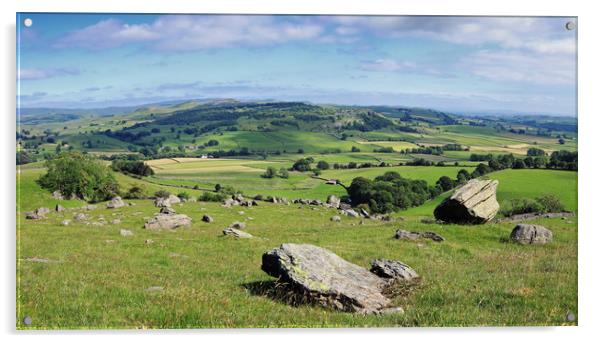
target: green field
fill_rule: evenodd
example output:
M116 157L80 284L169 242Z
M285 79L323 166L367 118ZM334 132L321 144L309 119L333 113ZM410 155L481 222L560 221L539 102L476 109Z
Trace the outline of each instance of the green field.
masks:
M29 328L178 328L223 327L474 326L493 325L572 325L565 320L568 312L577 314L577 220L544 219L536 221L554 231L554 243L544 246L528 247L505 243L513 224L489 224L478 226L422 224L420 218L431 215L436 200L400 213L406 220L389 223L370 220L359 226L359 220L346 217L338 224L328 221L336 210L263 203L254 208L224 208L215 203L187 203L174 209L193 218L193 227L172 232L153 232L143 229L144 219L157 211L150 200L135 200L136 205L115 210L105 209L102 205L90 212L92 224L102 216L108 220L120 218L121 224L98 226L75 222L65 227L58 225L63 218L70 218L76 211L50 214L46 220L32 221L24 220L24 211L41 206L53 207L58 202L34 182L43 169L27 168L18 173L20 203L18 238L18 317L29 316L34 320ZM384 316L356 315L309 306L293 307L264 295L261 289L274 280L259 269L262 253L285 242L309 243L330 249L351 262L367 267L373 258L397 259L411 265L423 277L420 286L407 296L395 298L393 302L405 308L405 313ZM544 170L506 170L488 176L500 180L498 199L538 195L543 192L555 192L571 210L576 208L576 173ZM391 239L396 228L438 232L446 238L444 243L395 241ZM221 236L221 230L236 220L247 221L248 232L260 238L249 240L229 239ZM432 181L438 175L455 173L455 168L407 168L402 175L426 178ZM120 175L119 180L122 184L143 183L154 190L162 187ZM199 218L206 213L214 217L215 223L202 223ZM118 231L123 228L133 231L134 237L121 237ZM363 171L370 176L380 173L382 167ZM81 206L81 201L62 202L67 207ZM49 263L31 262L27 258L49 259ZM152 239L155 243L145 244L146 239Z

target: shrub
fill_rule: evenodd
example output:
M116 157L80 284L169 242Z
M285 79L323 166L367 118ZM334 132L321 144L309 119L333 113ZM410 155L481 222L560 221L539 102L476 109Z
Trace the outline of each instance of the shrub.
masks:
M278 176L282 178L287 179L289 178L289 172L285 169L287 168L280 168L278 175Z
M85 200L95 202L107 200L119 193L119 186L110 170L93 157L89 155L82 154L78 152L68 152L60 154L46 162L47 173L40 178L38 182L42 187L50 191L59 191L63 194L68 195L74 194L79 197Z
M190 200L190 195L186 192L181 192L177 194L177 197L184 201L188 200L189 198Z
M565 211L565 206L555 195L547 194L534 199L526 198L512 199L508 201L504 201L501 206L500 213L505 216L510 216L518 214L533 213L539 213L560 212Z
M225 200L226 199L226 195L222 193L205 192L200 195L198 200L200 201L211 202L221 202Z
M142 185L134 185L136 186L132 186L124 196L124 198L129 199L143 199L147 198L146 188Z
M167 198L172 194L169 191L165 190L159 190L154 193L154 196L157 198Z
M153 169L142 161L130 161L121 159L113 160L111 166L114 171L118 171L126 173L131 174L142 176L147 176L154 175Z
M555 195L551 194L546 194L542 196L537 198L536 197L536 201L542 205L546 212L562 212L566 210L566 209L563 203Z
M261 177L266 178L273 178L275 177L277 173L276 169L272 166L271 166L266 169L265 173L262 174Z
M324 161L319 161L317 164L317 169L322 170L326 170L330 168L330 166L328 162Z
M258 201L262 201L263 200L263 196L264 195L258 194L254 196L253 199Z
M442 190L442 191L446 191L451 190L454 186L454 182L450 177L446 176L441 176L436 183Z

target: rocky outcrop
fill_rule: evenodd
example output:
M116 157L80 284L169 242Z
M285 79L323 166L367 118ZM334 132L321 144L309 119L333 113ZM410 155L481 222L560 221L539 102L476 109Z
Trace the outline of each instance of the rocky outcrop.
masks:
M106 207L110 209L118 208L126 206L122 199L121 197L114 197L107 203Z
M436 242L440 242L446 240L441 236L434 232L412 232L400 229L395 232L394 238L402 240L411 240L426 239L430 239Z
M469 181L455 192L452 196L446 199L434 209L434 214L435 218L444 222L450 223L469 224L480 224L485 223L494 218L499 209L499 205L496 199L497 180L478 180L474 179Z
M147 220L145 224L145 228L151 230L159 231L164 229L171 230L182 227L189 227L192 222L191 218L186 215L182 214L159 214Z
M380 259L371 261L371 267L370 271L380 277L392 280L399 280L408 281L418 277L417 272L409 266L401 262L392 260Z
M281 246L263 254L261 269L270 275L279 278L281 282L285 282L298 292L302 294L313 302L323 306L349 312L370 313L377 313L389 306L390 300L382 292L387 283L385 279L379 277L366 269L346 261L330 251L319 247L307 244L282 244Z
M537 245L546 244L552 241L553 237L553 233L548 229L543 226L539 225L527 224L518 224L513 230L510 236L511 240L518 243L527 245L528 244L535 244Z

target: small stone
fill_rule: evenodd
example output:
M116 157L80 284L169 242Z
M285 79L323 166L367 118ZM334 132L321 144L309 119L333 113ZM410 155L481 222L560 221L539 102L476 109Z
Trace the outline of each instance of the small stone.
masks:
M57 212L61 212L65 211L65 209L62 205L58 204L55 207L55 211Z
M370 271L380 277L388 279L397 280L404 280L409 281L419 276L414 269L403 263L398 261L382 259L378 259L371 262L371 267Z
M223 234L226 236L231 236L237 238L252 238L254 237L250 234L241 230L240 230L233 228L230 227L223 230Z
M132 231L124 229L121 229L120 231L120 235L125 237L129 236L133 236L134 235Z
M70 224L70 220L65 219L65 221L64 219L61 223L62 226L68 226Z
M341 221L341 217L337 215L333 216L329 219L334 222L339 222Z
M230 225L230 228L235 228L233 229L241 230L245 229L247 223L241 222L236 221Z
M154 243L155 242L151 239L146 239L145 242L145 244L149 245Z
M213 222L213 218L210 216L206 214L204 216L203 214L202 221L205 222L209 223Z

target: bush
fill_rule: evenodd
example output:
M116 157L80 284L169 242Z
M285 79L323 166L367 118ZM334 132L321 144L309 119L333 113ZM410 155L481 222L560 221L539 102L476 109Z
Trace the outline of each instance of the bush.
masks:
M120 159L116 159L118 160L113 160L111 166L114 171L118 171L126 173L131 174L142 176L147 176L154 175L153 169L142 161L131 161Z
M282 178L287 179L289 178L289 172L285 169L287 168L280 168L278 175L278 176Z
M277 173L276 169L272 166L271 166L266 169L265 173L262 174L261 177L266 178L273 178L275 177Z
M181 192L177 194L177 197L184 201L185 201L190 199L190 195L186 192Z
M403 178L396 172L388 172L372 180L362 177L355 178L347 190L349 198L353 206L368 205L371 211L377 213L386 213L420 205L432 198L440 194L440 189L435 187L429 187L426 181L422 180L411 180Z
M147 193L145 187L142 185L134 185L136 186L132 186L124 196L124 198L129 199L143 199L147 198Z
M167 198L172 194L168 191L164 190L159 190L154 193L154 196L157 198Z
M97 202L107 200L113 197L119 193L119 186L110 170L92 156L82 154L78 152L68 152L60 154L46 162L47 173L40 178L38 182L42 187L52 192L57 190L66 195L74 194L80 198L88 201Z
M222 193L205 192L199 196L199 201L212 202L221 202L225 200L226 199L226 195Z
M441 176L436 183L442 190L443 191L447 191L451 190L454 186L454 182L450 177L446 176Z
M565 211L565 206L555 195L547 194L534 199L526 198L512 199L508 201L504 201L501 206L500 213L505 216L510 216L518 214L533 213L538 213L561 212Z
M317 164L317 169L324 170L326 170L330 168L330 166L328 162L324 161L319 161Z

